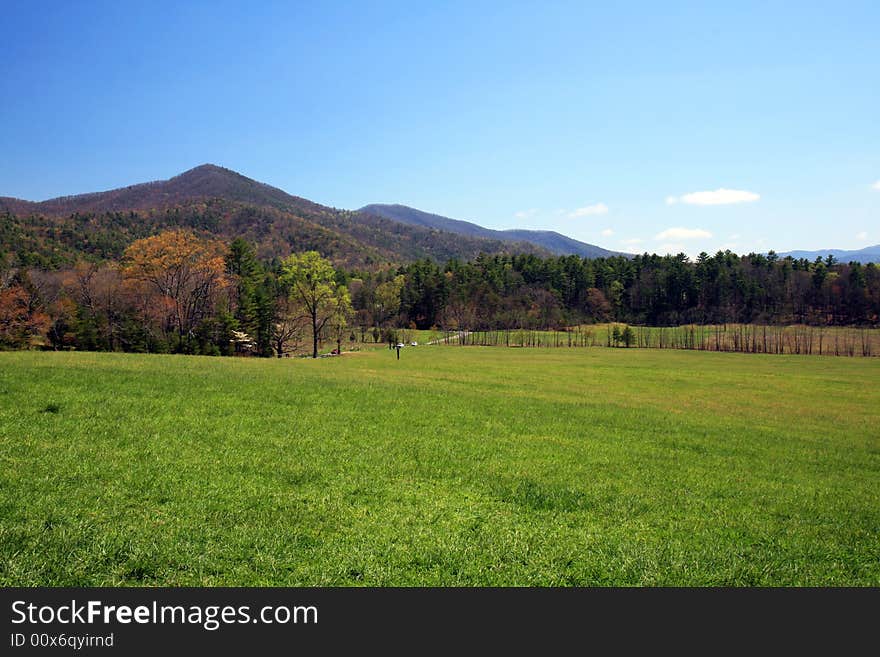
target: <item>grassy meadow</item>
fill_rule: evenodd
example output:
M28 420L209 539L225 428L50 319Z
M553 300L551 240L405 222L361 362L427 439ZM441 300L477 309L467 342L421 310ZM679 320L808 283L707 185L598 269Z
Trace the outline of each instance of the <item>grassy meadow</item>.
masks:
M400 361L387 349L366 350L338 358L269 360L99 353L0 352L0 585L45 585L880 585L880 360L637 349L556 350L430 347L402 349Z

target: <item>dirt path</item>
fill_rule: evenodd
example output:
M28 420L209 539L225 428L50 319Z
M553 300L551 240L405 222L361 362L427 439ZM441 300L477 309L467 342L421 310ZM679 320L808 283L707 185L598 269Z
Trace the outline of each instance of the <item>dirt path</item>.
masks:
M454 335L441 338L433 340L427 342L428 345L447 343L453 341L458 340L469 335L470 331L459 331Z

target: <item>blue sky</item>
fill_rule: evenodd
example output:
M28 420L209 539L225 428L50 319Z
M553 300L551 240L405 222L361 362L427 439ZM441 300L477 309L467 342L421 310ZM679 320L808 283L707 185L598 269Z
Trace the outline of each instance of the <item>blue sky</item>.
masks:
M497 228L546 228L609 248L639 252L843 248L880 244L880 3L872 2L609 3L343 3L167 3L40 3L4 2L4 54L0 61L0 195L36 200L166 178L207 161L334 207L355 208L371 202L400 203Z

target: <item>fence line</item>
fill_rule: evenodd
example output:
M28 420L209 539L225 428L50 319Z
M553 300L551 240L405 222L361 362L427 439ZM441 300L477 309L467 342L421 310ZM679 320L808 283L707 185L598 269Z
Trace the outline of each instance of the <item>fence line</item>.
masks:
M650 327L617 325L576 326L563 331L516 329L505 329L482 331L445 331L435 344L463 346L502 346L510 348L550 348L623 347L754 353L817 355L860 357L880 356L880 329L835 327L819 327L799 325L783 326L745 324L689 325L674 327Z

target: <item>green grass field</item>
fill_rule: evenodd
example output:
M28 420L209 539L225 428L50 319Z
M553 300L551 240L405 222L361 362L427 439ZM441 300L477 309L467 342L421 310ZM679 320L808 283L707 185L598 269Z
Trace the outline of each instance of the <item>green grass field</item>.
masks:
M271 360L84 353L0 353L0 585L879 585L880 566L880 360L621 349L550 350L420 347L403 350L399 362L389 350L369 350L337 358Z

